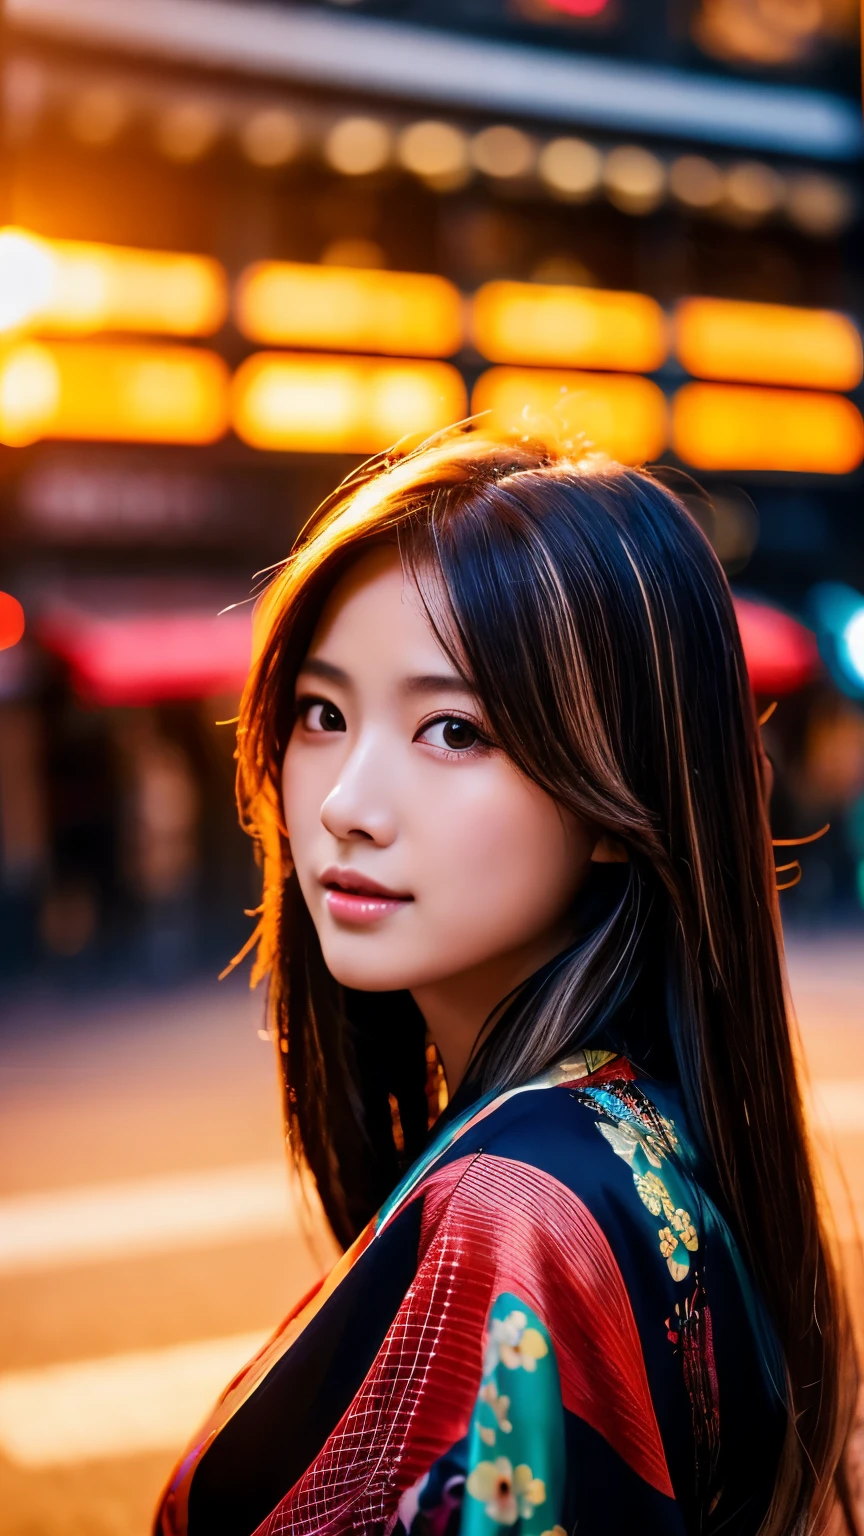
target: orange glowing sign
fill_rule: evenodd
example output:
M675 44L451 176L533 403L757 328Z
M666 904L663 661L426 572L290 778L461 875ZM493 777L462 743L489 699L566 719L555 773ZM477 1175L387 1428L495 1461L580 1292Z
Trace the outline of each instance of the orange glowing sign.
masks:
M660 306L647 295L564 286L498 281L483 285L474 296L471 322L473 342L484 356L495 362L612 369L638 372L654 370L662 364L668 354L667 321Z
M208 257L67 240L47 240L19 228L0 229L0 332L28 331L43 334L91 334L103 331L139 331L181 336L201 336L213 333L223 324L227 311L227 279L221 264Z
M239 279L235 299L235 315L240 330L254 341L270 344L432 357L447 357L459 349L463 337L462 296L448 280L434 275L343 267L261 262L246 269Z
M698 468L840 474L852 472L864 460L864 420L855 405L843 396L823 393L716 384L691 383L680 388L673 401L673 446L680 459Z
M22 341L0 352L0 442L10 446L22 446L42 438L55 438L198 444L212 443L226 431L227 422L228 372L223 360L212 352L179 346L69 342Z
M460 374L449 363L270 353L258 353L246 360L235 375L233 390L233 425L240 438L255 447L273 450L360 453L374 453L409 435L428 434L465 416L467 394Z
M674 323L676 353L688 372L702 378L803 386L833 390L850 390L860 384L864 370L861 336L852 320L837 312L710 298L689 298L677 305Z
M493 431L516 431L553 443L576 456L598 450L623 463L638 464L658 457L668 442L668 409L663 393L652 381L634 376L498 367L487 370L478 380L472 397L472 413L489 412Z

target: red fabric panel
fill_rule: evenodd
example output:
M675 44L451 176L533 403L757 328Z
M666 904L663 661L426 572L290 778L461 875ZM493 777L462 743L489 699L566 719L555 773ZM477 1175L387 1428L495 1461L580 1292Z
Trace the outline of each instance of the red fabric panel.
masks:
M423 1183L424 1211L419 1268L365 1381L315 1461L259 1529L255 1536L330 1536L350 1532L383 1533L395 1514L399 1498L468 1428L480 1383L488 1311L497 1294L510 1289L532 1306L548 1327L556 1349L565 1406L595 1427L634 1470L665 1495L673 1493L648 1386L640 1342L623 1279L602 1230L579 1198L557 1180L530 1166L484 1153L450 1163Z

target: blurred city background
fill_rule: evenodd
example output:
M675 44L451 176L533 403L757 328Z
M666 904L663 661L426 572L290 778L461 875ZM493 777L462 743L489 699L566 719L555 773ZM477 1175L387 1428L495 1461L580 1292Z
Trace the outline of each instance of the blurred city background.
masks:
M285 1179L277 1084L259 996L215 977L249 933L256 869L233 810L233 720L248 658L254 576L281 558L320 497L368 454L468 415L662 469L705 528L732 581L752 681L775 769L774 834L782 841L829 829L816 843L777 849L792 977L813 1087L813 1116L856 1298L854 1226L864 1204L864 462L861 54L858 0L126 0L6 0L3 18L0 226L0 1430L0 1536L140 1536L169 1460L211 1397L329 1258L319 1219Z

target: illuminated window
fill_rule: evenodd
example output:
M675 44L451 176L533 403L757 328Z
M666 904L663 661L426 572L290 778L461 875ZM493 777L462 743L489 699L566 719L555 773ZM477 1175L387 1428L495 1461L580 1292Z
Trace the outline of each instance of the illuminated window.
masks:
M238 326L251 339L271 345L311 346L406 355L439 357L453 354L462 343L462 299L457 289L445 279L434 275L287 263L260 263L247 268L238 281L235 307Z
M811 392L716 384L691 383L678 390L673 403L673 446L680 459L698 468L845 474L855 470L864 458L864 422L858 409L843 396Z
M861 338L853 321L835 312L708 298L694 298L682 301L675 312L675 351L687 370L698 377L794 385L843 390L853 389L861 382L863 367Z
M17 228L0 229L0 332L21 329L51 333L92 333L108 330L144 331L183 336L210 335L222 326L227 312L227 282L221 264L207 257L65 240L47 240Z
M661 365L668 352L666 320L659 305L647 295L564 286L497 281L482 286L474 297L471 323L474 342L484 356L495 362L527 363L619 369L629 371L651 371Z
M428 434L464 417L466 408L465 386L458 371L449 364L436 362L261 353L246 360L236 374L233 389L233 425L240 438L255 447L271 450L370 453L386 448L407 435Z
M226 430L228 375L225 363L213 352L175 346L26 341L10 346L0 357L0 442L10 446L22 446L42 438L54 438L200 444L216 441Z
M650 380L631 376L499 367L488 370L477 381L472 400L472 413L489 412L492 428L507 432L515 431L552 443L577 455L597 450L625 463L637 464L658 457L668 442L667 405L662 391Z

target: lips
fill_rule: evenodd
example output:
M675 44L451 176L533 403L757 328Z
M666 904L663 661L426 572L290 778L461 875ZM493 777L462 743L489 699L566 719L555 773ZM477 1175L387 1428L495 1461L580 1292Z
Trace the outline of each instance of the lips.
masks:
M321 875L321 883L325 887L324 902L332 918L357 929L371 925L374 929L378 923L405 908L415 899L409 894L395 891L353 869L330 866Z
M331 865L324 870L320 878L321 882L327 889L357 896L370 896L392 901L413 901L411 894L391 889L354 869Z

